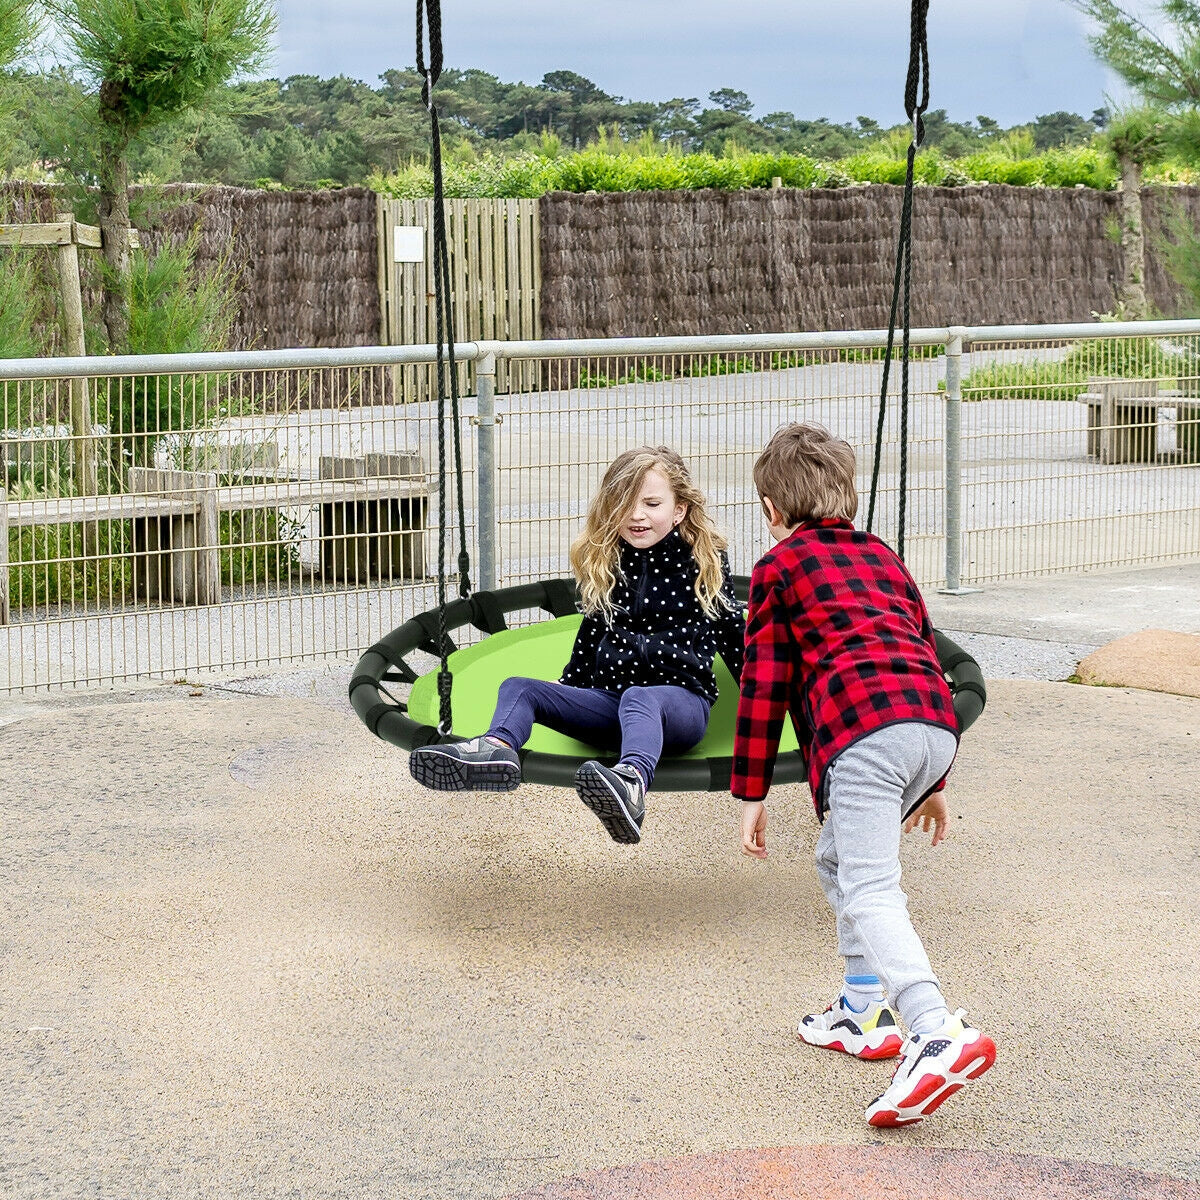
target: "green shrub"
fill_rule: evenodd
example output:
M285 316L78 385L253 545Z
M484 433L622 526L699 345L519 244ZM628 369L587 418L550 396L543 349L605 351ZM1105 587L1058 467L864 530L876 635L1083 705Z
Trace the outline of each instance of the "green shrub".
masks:
M1083 379L1068 372L1063 363L1048 362L1022 363L993 362L972 370L962 380L961 391L964 402L1003 398L1010 399L1066 400L1074 399L1086 389Z
M894 159L874 151L866 151L839 161L840 167L854 180L867 183L904 184L906 176L906 162L902 159Z
M1064 367L1072 376L1085 380L1089 377L1112 377L1134 379L1171 379L1188 370L1187 360L1181 353L1166 346L1156 338L1140 337L1127 337L1114 339L1081 341L1073 346L1064 361Z
M841 187L856 183L904 184L907 138L884 139L837 162L820 162L801 154L741 151L734 147L722 157L705 152L682 154L646 139L627 144L607 131L597 143L573 152L524 151L506 157L491 153L449 155L444 163L445 194L450 197L538 197L548 192L616 192L658 190L768 188L776 177L788 188ZM916 183L958 187L974 181L1026 186L1087 187L1109 190L1116 186L1116 165L1108 154L1090 147L1075 147L1028 155L993 149L950 160L935 148L918 153L913 170ZM375 173L367 184L381 194L399 198L429 197L432 193L432 180L428 164L411 161L389 174ZM1178 165L1172 170L1183 179L1185 168ZM1165 166L1161 177L1173 178Z
M987 398L1073 400L1087 390L1089 377L1156 380L1160 383L1175 382L1196 374L1196 357L1187 351L1165 345L1158 339L1143 337L1088 339L1074 343L1062 360L1019 363L992 362L973 369L962 380L963 401L975 401Z
M44 356L53 350L53 331L57 323L57 314L51 303L45 278L46 259L43 248L30 249L0 248L0 358L24 359ZM61 391L50 382L0 382L0 441L5 431L22 431L55 424L68 414L59 410L66 405Z
M35 328L38 316L37 296L40 289L34 254L27 249L3 248L0 252L0 358L27 358L40 356L44 348Z
M282 516L277 509L257 509L238 512L221 513L219 524L221 581L227 587L250 587L256 583L282 582L293 576L299 568L299 543L302 526Z
M1048 151L1041 156L1042 170L1040 182L1052 187L1074 187L1082 184L1089 188L1108 191L1115 188L1118 177L1115 161L1108 155L1090 147L1075 147Z
M770 188L775 177L780 178L784 187L801 188L830 186L828 179L832 169L826 169L807 156L776 153L757 153L748 155L742 161L747 187Z
M152 257L140 252L132 257L130 276L129 354L192 353L225 348L236 314L237 299L236 282L225 260L206 270L194 262L199 238L194 234L181 248L165 247ZM164 436L205 426L228 414L221 401L223 377L218 375L121 376L97 391L94 420L108 428L113 470L120 479L128 466L153 463L155 447Z
M8 531L9 596L11 611L84 603L108 604L120 601L132 592L131 526L126 522L102 522L91 527L96 536L86 542L83 525L56 525L13 528ZM44 498L48 492L23 485L17 492L17 498ZM65 489L50 495L68 495Z
M994 152L989 151L966 156L959 160L958 167L974 181L1022 186L1027 186L1041 182L1041 162L1037 159L1015 160Z

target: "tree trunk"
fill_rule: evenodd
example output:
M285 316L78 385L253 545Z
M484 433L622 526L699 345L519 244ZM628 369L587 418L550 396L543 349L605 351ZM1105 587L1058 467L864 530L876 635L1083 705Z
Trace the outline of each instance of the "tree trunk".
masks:
M106 81L100 87L100 108L102 140L99 175L99 214L105 264L102 313L107 333L110 353L119 354L128 351L130 230L127 151L129 139L120 118L122 98L119 86Z
M1143 229L1143 213L1141 187L1142 181L1142 166L1131 157L1119 156L1119 163L1122 183L1121 200L1121 240L1123 263L1123 278L1118 299L1123 305L1125 318L1132 320L1146 319L1148 312L1145 284L1145 245Z

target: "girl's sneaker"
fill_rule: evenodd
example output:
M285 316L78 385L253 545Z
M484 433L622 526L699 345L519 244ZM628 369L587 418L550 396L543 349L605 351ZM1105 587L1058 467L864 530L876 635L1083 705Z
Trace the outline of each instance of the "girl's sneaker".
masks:
M415 780L427 788L443 791L511 791L521 783L521 768L518 753L507 746L497 744L486 737L478 737L465 742L429 745L415 749L410 753L410 771Z
M959 1009L945 1022L940 1030L924 1035L911 1035L902 1048L901 1060L886 1091L866 1109L868 1124L875 1127L901 1127L918 1122L938 1108L944 1100L981 1076L995 1063L996 1049L993 1040L964 1022L965 1011Z
M640 830L645 814L645 789L639 772L629 764L619 763L612 769L593 760L582 763L575 775L576 790L582 800L599 818L614 841L624 844L637 844L640 840Z
M840 996L821 1013L807 1015L799 1022L798 1031L799 1038L808 1044L843 1052L867 1060L894 1058L900 1053L903 1043L898 1016L886 999L869 1003L864 1011L856 1012L847 1006L844 995Z

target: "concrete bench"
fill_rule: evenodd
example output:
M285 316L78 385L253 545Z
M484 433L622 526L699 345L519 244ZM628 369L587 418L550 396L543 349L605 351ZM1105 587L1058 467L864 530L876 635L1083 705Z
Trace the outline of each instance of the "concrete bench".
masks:
M135 595L169 603L212 604L221 599L219 513L290 508L318 508L322 574L338 582L419 578L425 575L425 535L428 495L421 456L413 454L371 454L357 458L322 457L317 478L291 478L272 468L253 468L245 474L255 481L221 484L219 472L134 468L129 471L129 492L107 496L9 501L0 488L0 625L9 620L8 533L13 528L123 521L131 522Z
M1078 398L1088 406L1087 431L1087 455L1105 464L1148 463L1163 461L1200 462L1200 398L1186 397L1177 392L1160 392L1156 381L1093 378L1088 381L1088 391ZM1164 408L1173 408L1176 422L1176 446L1161 452L1158 446L1158 412Z
M1200 397L1191 396L1187 397L1173 393L1160 393L1160 403L1174 406L1176 422L1175 427L1176 442L1175 458L1182 463L1191 464L1200 463Z

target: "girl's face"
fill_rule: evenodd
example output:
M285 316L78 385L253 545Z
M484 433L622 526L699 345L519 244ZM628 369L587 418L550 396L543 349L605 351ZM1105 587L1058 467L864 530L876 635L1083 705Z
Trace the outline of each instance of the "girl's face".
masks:
M645 474L633 504L621 518L620 536L635 548L648 548L660 542L686 516L687 506L678 503L667 477L657 468L651 468Z

